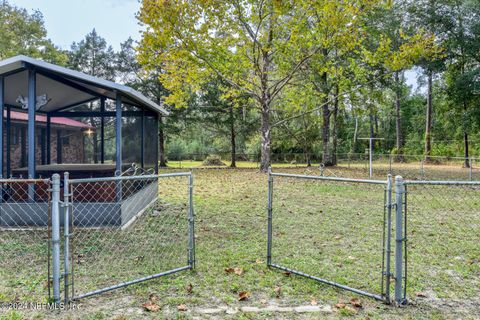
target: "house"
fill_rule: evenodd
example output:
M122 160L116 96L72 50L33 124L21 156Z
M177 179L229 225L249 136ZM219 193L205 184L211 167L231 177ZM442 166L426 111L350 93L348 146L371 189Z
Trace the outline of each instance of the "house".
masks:
M82 163L85 158L85 137L93 132L94 128L88 124L69 118L58 117L51 119L50 156L54 163ZM28 116L27 112L15 111L11 111L10 114L10 171L13 170L26 167L28 158L27 154L28 144L27 134ZM45 145L47 137L46 132L47 117L43 115L36 115L36 146L36 164L44 166L47 162L47 158ZM7 153L8 147L6 143L3 150ZM5 141L7 141L5 131L4 136ZM61 149L61 153L56 151Z

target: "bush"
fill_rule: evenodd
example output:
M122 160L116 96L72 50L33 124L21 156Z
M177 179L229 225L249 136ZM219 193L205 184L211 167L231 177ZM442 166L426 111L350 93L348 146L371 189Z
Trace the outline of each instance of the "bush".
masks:
M203 166L226 166L226 164L222 162L221 157L218 155L209 155L202 163Z
M186 149L185 143L181 140L177 139L167 145L167 156L169 160L182 160L185 155Z

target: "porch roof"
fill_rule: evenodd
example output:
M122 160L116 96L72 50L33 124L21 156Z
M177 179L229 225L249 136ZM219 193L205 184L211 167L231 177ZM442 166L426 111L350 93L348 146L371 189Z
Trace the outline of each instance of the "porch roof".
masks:
M46 94L49 102L36 111L46 113L54 111L65 110L83 103L100 98L116 99L116 94L120 93L122 103L132 105L161 114L169 114L166 110L139 92L130 87L53 64L21 55L0 61L0 76L4 77L5 104L20 108L22 104L16 101L21 94L24 98L28 96L28 68L34 68L37 74L36 88L37 96Z

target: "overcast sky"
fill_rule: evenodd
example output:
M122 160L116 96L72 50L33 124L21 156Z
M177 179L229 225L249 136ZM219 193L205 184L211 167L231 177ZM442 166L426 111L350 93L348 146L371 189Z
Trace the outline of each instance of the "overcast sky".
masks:
M130 36L136 40L140 40L140 27L134 15L139 11L140 5L139 1L135 0L20 0L9 0L10 3L29 10L38 9L43 13L48 36L54 43L64 49L68 49L74 41L78 42L84 38L84 36L95 28L98 34L106 39L108 43L117 51L120 47L120 43L124 41Z
M69 49L73 41L77 42L83 39L85 35L95 28L98 34L106 39L108 44L113 46L116 51L120 48L120 43L126 40L129 36L136 40L140 40L140 27L134 15L139 11L140 5L139 0L21 0L10 0L9 2L18 6L32 10L38 9L43 13L48 36L55 44L63 49ZM407 84L412 85L415 89L417 84L416 77L416 72L411 71L406 73Z

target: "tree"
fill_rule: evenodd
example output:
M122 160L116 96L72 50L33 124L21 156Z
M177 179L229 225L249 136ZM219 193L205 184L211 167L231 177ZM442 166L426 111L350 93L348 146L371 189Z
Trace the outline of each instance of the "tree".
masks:
M443 49L445 40L448 38L448 34L450 27L450 0L423 0L419 1L412 1L409 5L408 10L411 22L411 24L418 28L423 28L435 36L436 41ZM427 96L425 124L424 147L424 151L425 161L431 161L430 157L432 150L431 142L432 138L433 111L434 107L433 98L433 82L435 74L444 70L445 55L438 55L435 59L427 60L421 60L418 64L424 71L424 73L427 78Z
M36 58L40 58L50 62L62 65L66 65L67 59L66 54L56 47L47 37L47 32L44 25L43 14L39 11L33 11L31 14L25 9L14 6L8 3L8 1L3 1L0 5L0 59L4 59L13 56L21 54L30 56Z
M112 47L108 45L105 39L98 35L94 28L92 32L88 33L83 40L77 43L75 42L71 45L71 49L68 53L68 66L73 69L101 78L114 81L116 76L116 55ZM96 130L92 135L93 143L93 162L98 164L99 144L98 134ZM100 124L96 118L90 116L89 121L93 127L98 127ZM96 106L93 102L88 104L88 110L93 111Z
M247 98L241 97L233 97L225 98L224 93L229 84L224 83L219 77L209 82L203 84L202 89L199 95L198 103L194 115L197 122L201 123L204 130L213 131L215 135L222 137L229 136L230 152L230 159L231 157L230 167L236 167L237 151L237 140L240 135L245 135L251 132L252 125L243 112L251 102Z
M445 41L447 61L448 61L446 76L448 91L454 108L458 109L462 119L463 136L464 144L464 166L469 168L469 132L471 129L471 121L475 119L471 116L476 111L471 109L475 104L476 97L473 96L473 77L480 64L480 47L479 43L480 35L480 4L476 1L451 1L449 9L449 25L448 37Z
M291 82L301 68L316 54L325 54L324 47L348 34L356 27L357 22L362 20L361 16L383 1L352 1L347 3L327 1L299 1L292 3L259 0L255 1L237 0L231 2L219 1L165 1L143 0L138 18L146 27L140 47L140 61L151 69L164 64L167 72L162 76L162 81L172 93L165 101L180 106L185 105L186 98L199 89L199 83L207 81L213 73L230 85L232 95L245 95L254 99L261 116L260 130L262 141L260 170L266 171L270 164L271 132L270 117L273 104L280 94Z
M155 69L147 70L138 62L137 49L134 45L134 40L130 38L121 44L121 48L117 55L117 74L121 81L127 85L132 87L139 91L169 111L169 117L159 114L158 127L159 161L160 167L167 167L166 146L167 135L178 134L187 123L193 120L187 120L187 114L190 110L184 110L180 108L172 108L168 105L164 103L165 99L169 94L169 91L165 88L160 80L160 76L164 69L160 66ZM184 122L183 125L179 125L180 120Z

